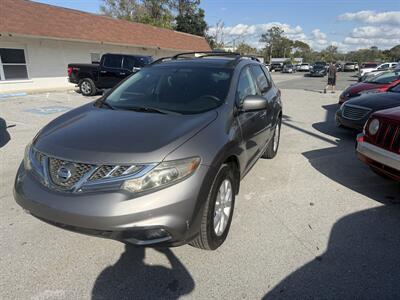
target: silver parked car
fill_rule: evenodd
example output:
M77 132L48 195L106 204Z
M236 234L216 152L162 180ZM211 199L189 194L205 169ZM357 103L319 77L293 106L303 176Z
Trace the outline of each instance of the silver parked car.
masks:
M99 99L68 112L54 120L42 129L26 148L25 156L16 176L14 194L16 201L34 216L46 222L68 230L117 240L138 245L158 245L175 246L187 243L203 249L216 249L225 241L229 230L240 182L260 157L273 158L278 150L282 113L280 93L264 66L256 60L242 57L238 54L203 52L178 55L157 61L129 77L108 93Z

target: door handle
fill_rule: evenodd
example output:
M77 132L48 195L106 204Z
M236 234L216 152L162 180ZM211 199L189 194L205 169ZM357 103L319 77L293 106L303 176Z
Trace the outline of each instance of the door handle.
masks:
M103 70L99 72L102 73L104 74L108 72Z
M126 73L122 72L121 71L120 75L126 75Z

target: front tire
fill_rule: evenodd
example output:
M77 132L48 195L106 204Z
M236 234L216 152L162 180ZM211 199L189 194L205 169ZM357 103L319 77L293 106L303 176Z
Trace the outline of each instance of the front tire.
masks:
M234 172L230 165L224 163L219 170L215 178L206 201L203 213L199 232L196 238L190 242L191 246L206 250L214 250L221 246L227 237L231 223L233 214L235 199L235 183Z
M82 95L87 96L92 96L96 94L97 90L95 85L92 79L88 78L85 78L80 82L79 87L82 94Z
M270 140L266 150L262 156L262 158L271 159L275 157L278 151L280 140L281 122L281 118L279 118L275 127L273 136L271 140Z

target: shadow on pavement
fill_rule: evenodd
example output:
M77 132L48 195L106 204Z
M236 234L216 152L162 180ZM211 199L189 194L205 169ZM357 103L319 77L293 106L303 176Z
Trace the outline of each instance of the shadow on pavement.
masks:
M400 299L400 273L398 268L400 264L400 237L398 233L400 224L400 207L389 205L362 211L346 216L335 223L331 231L327 250L324 254L300 268L283 280L266 295L263 299Z
M352 130L335 127L334 115L338 107L336 104L323 106L326 111L326 121L313 124L313 128L324 134L335 138L337 145L332 147L314 150L302 153L309 161L314 168L327 177L344 186L368 197L373 200L385 203L389 202L394 203L400 202L400 185L393 181L382 178L374 173L365 165L357 159L355 151L355 141L357 132Z
M92 299L177 299L182 296L190 293L194 289L195 284L193 279L188 271L169 248L165 248L155 249L165 255L172 268L154 265L147 265L144 261L146 248L126 245L125 251L114 265L110 266L103 270L96 280L92 292Z
M384 179L376 175L367 167L357 160L355 153L355 135L353 131L336 127L333 119L337 104L322 106L326 111L326 121L313 124L313 128L320 132L320 135L313 133L315 137L319 136L324 138L328 135L336 139L336 143L331 143L332 147L314 150L303 153L313 167L325 176L338 183L371 199L386 204L345 216L336 222L332 228L327 248L325 252L297 270L284 279L267 294L263 299L400 299L400 274L399 270L400 262L400 237L399 233L400 223L400 189L398 183ZM290 121L290 117L285 116L284 121ZM342 196L337 192L337 198Z
M2 118L0 118L0 148L1 148L7 144L10 140L11 139L10 135L7 130L7 129L12 126L7 126L6 121Z

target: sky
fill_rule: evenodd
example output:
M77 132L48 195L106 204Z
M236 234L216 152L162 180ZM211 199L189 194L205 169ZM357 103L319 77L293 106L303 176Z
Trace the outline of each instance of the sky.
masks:
M344 52L373 46L377 46L382 49L388 49L400 43L400 0L246 0L202 0L200 6L205 10L206 20L210 27L209 32L214 34L216 23L220 21L224 22L223 37L224 42L232 45L244 42L258 48L263 47L259 41L261 34L274 25L281 26L288 38L301 40L308 43L314 50L321 50L330 45L338 46L339 50ZM98 14L102 0L34 0L39 2L81 10Z

